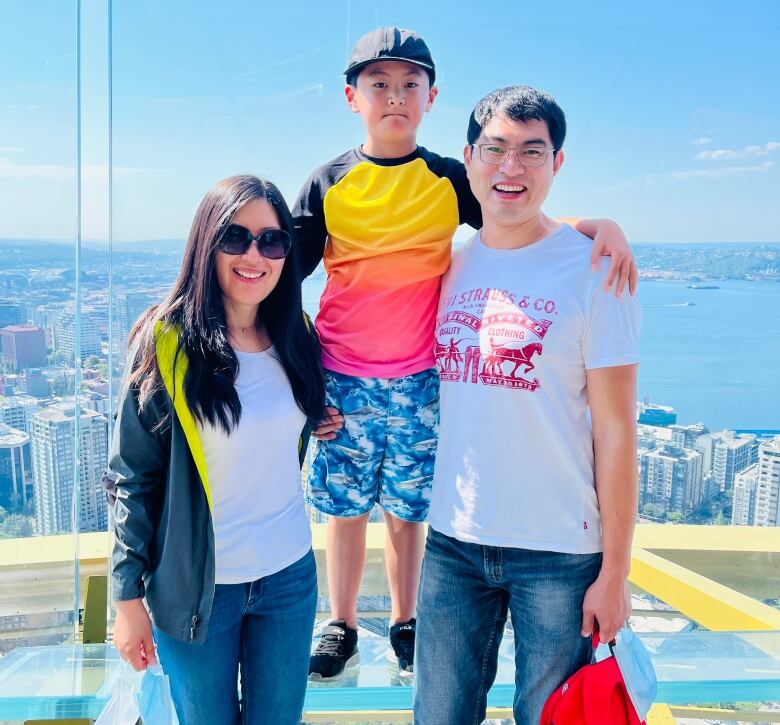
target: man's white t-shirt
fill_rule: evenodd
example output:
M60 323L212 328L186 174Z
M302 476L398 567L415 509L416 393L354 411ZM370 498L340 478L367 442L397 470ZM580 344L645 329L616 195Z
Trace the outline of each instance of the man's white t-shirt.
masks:
M603 289L609 263L606 259L595 273L589 263L593 242L565 224L551 234L528 247L503 251L484 246L478 233L453 256L452 266L444 278L437 322L435 354L441 380L440 431L428 523L436 530L463 541L498 546L571 553L594 553L602 550L600 519L594 479L593 439L586 384L586 370L637 363L641 313L637 299L625 293L619 298Z
M311 546L311 529L305 512L298 453L299 436L305 422L305 416L295 402L289 381L272 348L260 353L235 352L240 363L235 385L242 407L241 421L227 436L221 428L207 424L198 426L204 452L213 501L212 516L215 540L216 584L246 583L280 571L304 556Z

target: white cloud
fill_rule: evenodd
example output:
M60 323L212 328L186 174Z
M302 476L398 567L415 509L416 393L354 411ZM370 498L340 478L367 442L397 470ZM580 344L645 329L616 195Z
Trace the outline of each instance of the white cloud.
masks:
M0 158L0 178L21 179L46 179L55 181L74 180L76 176L75 165L39 164L20 164ZM103 181L108 182L108 167L104 165L84 165L82 169L82 179L87 182ZM124 178L134 175L159 172L165 169L115 166L113 170L114 178Z
M641 186L655 186L666 182L681 181L692 179L702 179L715 180L736 175L766 172L775 167L776 162L768 160L757 165L749 166L735 166L712 169L695 169L657 174L648 174L632 178L619 183L613 187L614 192L637 188Z
M679 180L693 178L700 178L717 179L735 175L736 174L751 173L767 171L775 166L775 161L765 161L756 166L735 166L716 169L700 169L677 172L672 172L668 176L674 179Z
M756 145L750 145L738 150L720 149L709 151L702 151L696 156L696 160L729 160L764 157L780 149L780 142L772 141L762 146Z
M40 105L15 102L11 102L2 106L2 110L7 112L26 111L28 112L40 110L41 106Z
M713 139L708 137L702 137L694 139L693 143L696 145L706 145L713 142Z
M0 153L16 153L21 152L24 150L20 147L0 147Z

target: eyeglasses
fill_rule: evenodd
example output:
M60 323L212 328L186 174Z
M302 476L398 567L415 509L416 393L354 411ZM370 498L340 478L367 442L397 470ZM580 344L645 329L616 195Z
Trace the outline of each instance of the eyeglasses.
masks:
M552 148L542 147L529 147L525 148L521 147L516 148L507 146L499 143L487 143L485 144L471 144L479 149L479 155L482 162L493 165L501 165L508 159L510 152L514 151L519 162L522 166L531 167L537 167L545 165L549 151L556 151Z
M268 229L255 236L246 228L237 224L230 224L218 242L218 250L230 255L240 255L246 253L252 243L256 242L259 253L266 258L276 260L285 258L289 253L292 243L290 236L287 232L281 229Z

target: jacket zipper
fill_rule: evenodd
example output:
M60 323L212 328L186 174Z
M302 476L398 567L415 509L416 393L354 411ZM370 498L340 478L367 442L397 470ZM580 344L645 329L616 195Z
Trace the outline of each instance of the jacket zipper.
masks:
M205 575L205 562L203 562L202 569L201 585L198 594L196 607L197 605L196 613L191 617L190 624L190 641L194 641L196 630L200 622L200 618L197 613L198 609L202 607L203 591L203 578ZM206 558L205 552L203 558Z

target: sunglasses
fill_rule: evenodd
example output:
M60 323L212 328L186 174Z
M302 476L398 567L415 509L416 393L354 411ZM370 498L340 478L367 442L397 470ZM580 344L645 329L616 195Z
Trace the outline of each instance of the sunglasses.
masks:
M285 258L289 253L292 243L290 236L287 232L281 229L268 229L255 236L246 228L237 224L230 224L218 242L218 250L230 255L240 255L246 253L252 243L256 242L259 253L266 258L276 260Z

